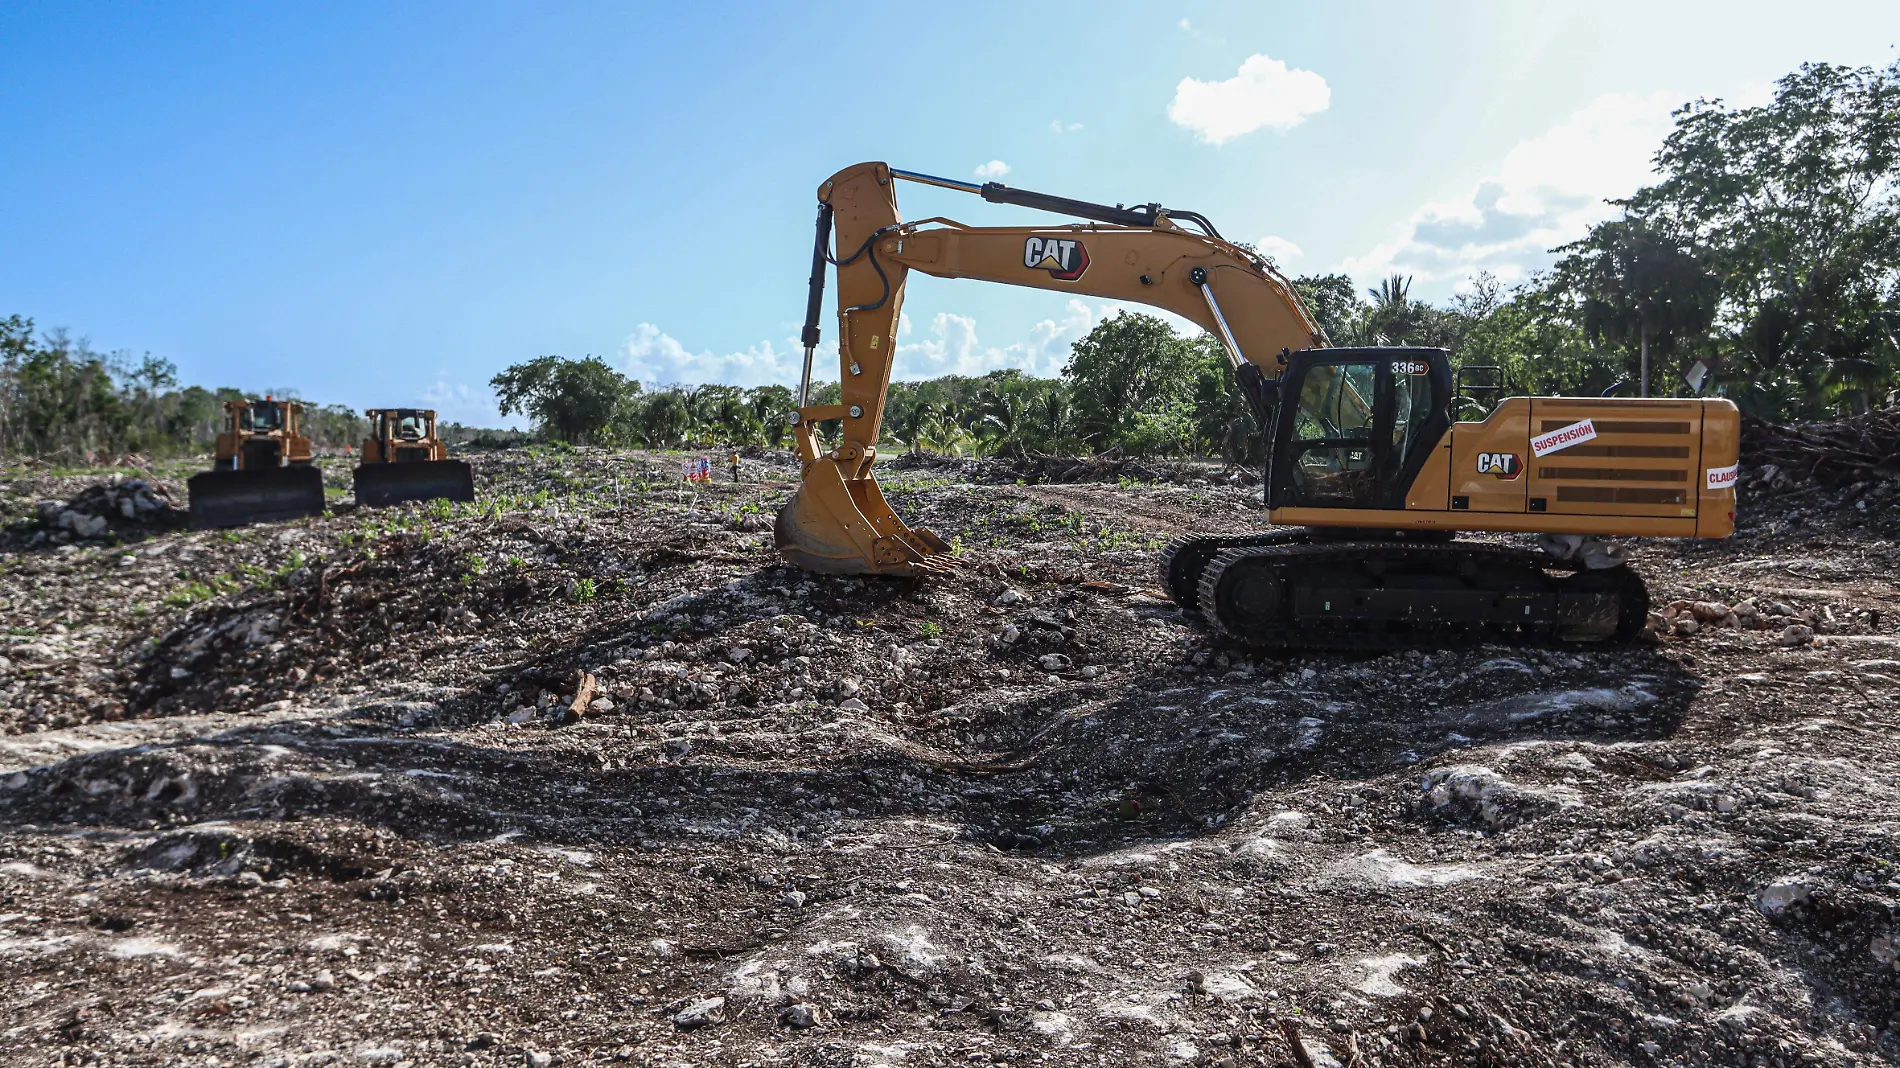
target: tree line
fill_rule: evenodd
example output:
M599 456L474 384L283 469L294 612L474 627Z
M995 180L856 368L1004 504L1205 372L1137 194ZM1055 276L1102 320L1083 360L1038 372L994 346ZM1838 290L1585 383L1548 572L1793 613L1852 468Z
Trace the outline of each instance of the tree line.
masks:
M130 456L162 458L206 453L223 427L223 403L252 399L253 395L237 389L179 385L175 364L148 354L136 359L123 352L101 353L63 329L36 332L34 321L16 314L0 320L0 456L28 456L69 464L113 463ZM358 445L371 432L367 418L351 407L304 402L303 429L318 451L337 451ZM438 425L445 440L460 441L508 437L510 432L482 430L451 424ZM292 393L282 392L279 399L301 400Z

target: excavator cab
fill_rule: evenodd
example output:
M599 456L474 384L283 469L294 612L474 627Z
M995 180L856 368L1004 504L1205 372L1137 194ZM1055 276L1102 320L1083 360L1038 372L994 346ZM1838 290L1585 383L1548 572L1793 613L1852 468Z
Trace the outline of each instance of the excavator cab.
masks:
M1267 485L1269 507L1404 508L1407 492L1440 435L1450 426L1449 408L1452 377L1446 352L1436 349L1383 347L1304 350L1292 356L1279 388L1280 409L1273 421Z

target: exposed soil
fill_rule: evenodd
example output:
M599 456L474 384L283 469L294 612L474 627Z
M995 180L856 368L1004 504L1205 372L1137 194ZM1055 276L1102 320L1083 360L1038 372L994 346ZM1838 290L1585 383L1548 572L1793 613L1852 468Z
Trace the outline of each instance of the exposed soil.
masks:
M0 566L0 1061L11 1064L937 1065L941 1064L1876 1065L1900 1056L1894 905L1900 901L1900 598L1893 481L1816 488L1745 481L1742 532L1723 542L1636 545L1655 603L1704 622L1636 648L1262 657L1213 645L1155 590L1155 552L1174 533L1260 527L1259 495L1216 467L1066 486L918 465L884 478L896 508L959 546L954 574L920 583L815 578L779 564L769 521L797 474L783 453L746 457L736 486L719 457L713 486L681 486L678 455L477 453L478 507L367 511L234 532L178 533L15 551ZM4 486L13 515L84 486L24 474Z

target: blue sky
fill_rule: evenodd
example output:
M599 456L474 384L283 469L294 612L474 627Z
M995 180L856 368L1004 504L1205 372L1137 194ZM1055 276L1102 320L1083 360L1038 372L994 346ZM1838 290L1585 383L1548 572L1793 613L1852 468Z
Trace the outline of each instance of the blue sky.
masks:
M1900 4L1285 4L1276 3L646 4L48 4L15 1L0 8L0 311L71 329L100 347L168 357L188 382L283 390L356 407L431 402L453 419L495 422L487 380L505 365L544 353L603 356L647 383L792 380L816 185L837 168L866 159L968 179L982 171L1020 187L1104 201L1158 201L1208 214L1228 236L1261 242L1294 274L1344 269L1366 284L1393 269L1415 276L1414 293L1441 299L1479 268L1519 279L1642 179L1671 108L1698 95L1753 102L1802 60L1888 64L1900 39ZM904 379L1014 365L1053 374L1075 338L1112 308L1044 293L912 276L897 374ZM902 187L904 213L1004 225L1038 217L944 191Z

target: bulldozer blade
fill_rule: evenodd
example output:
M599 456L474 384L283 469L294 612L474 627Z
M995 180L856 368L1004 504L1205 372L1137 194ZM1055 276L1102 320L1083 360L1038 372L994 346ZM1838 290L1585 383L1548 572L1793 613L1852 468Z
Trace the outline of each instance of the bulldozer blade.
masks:
M797 494L779 511L775 525L775 543L787 560L804 569L822 574L908 576L930 567L927 557L940 550L942 542L926 532L912 532L890 509L872 478L845 481L836 461L821 458L809 465Z
M473 502L475 498L472 470L467 462L458 460L404 462L365 464L355 468L353 474L354 491L357 504L368 507L382 507L410 501L425 501L439 499L462 502Z
M197 530L220 528L322 515L325 505L322 472L314 466L296 466L201 472L188 479L190 527Z

